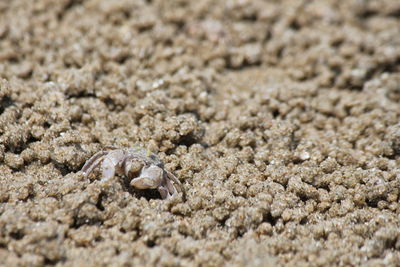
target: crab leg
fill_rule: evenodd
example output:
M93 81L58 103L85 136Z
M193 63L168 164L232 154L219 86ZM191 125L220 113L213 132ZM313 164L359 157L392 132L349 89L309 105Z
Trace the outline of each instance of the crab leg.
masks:
M85 164L82 168L82 171L85 177L87 177L93 170L95 168L99 165L102 160L102 157L108 153L109 152L104 151L100 151L91 157Z
M162 199L167 199L171 196L168 190L169 189L164 188L166 187L160 186L157 188L160 194Z
M174 195L177 191L175 187L171 182L169 179L165 179L165 182L169 197L170 195Z
M181 182L177 179L175 175L174 175L170 172L166 170L165 169L166 176L167 174L167 179L165 179L168 190L171 195L175 194L177 191L175 185L177 185L181 191L182 188L181 185L182 185ZM170 180L171 180L175 183L173 185Z
M166 170L165 171L168 177L169 178L174 181L174 183L178 184L180 187L181 183L177 178L177 177L170 172Z

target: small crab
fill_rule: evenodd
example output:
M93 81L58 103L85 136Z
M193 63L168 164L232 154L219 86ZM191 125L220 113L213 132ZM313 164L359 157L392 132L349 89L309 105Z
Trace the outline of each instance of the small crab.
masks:
M157 156L146 149L141 147L125 148L105 147L110 150L103 150L93 155L85 164L81 170L86 178L95 168L101 164L102 172L102 177L101 182L105 182L112 178L116 173L124 175L130 179L131 179L130 185L137 189L157 189L163 199L167 199L176 194L177 192L175 185L181 185L180 181L170 172L164 169L164 166L162 162Z

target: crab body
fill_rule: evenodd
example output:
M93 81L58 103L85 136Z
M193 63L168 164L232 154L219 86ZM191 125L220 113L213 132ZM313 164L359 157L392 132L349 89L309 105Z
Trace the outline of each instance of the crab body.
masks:
M177 193L175 185L180 185L180 181L170 172L164 169L164 165L157 155L142 147L124 148L106 147L106 149L95 154L86 162L82 169L84 176L86 177L92 173L95 168L101 165L102 173L102 177L101 181L105 182L111 179L116 174L124 175L130 179L130 185L137 189L157 189L163 199L169 198Z

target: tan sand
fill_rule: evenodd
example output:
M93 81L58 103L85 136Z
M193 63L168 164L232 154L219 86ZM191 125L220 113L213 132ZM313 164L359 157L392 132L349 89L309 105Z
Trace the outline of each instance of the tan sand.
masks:
M0 1L0 266L7 266L315 266L400 266L400 0L263 1L259 0L224 1L60 0L16 1ZM185 194L163 202L156 190L137 191L132 189L123 177L116 177L109 187L99 183L99 174L86 178L79 172L86 160L107 145L126 147L141 145L158 154L167 167L183 184Z

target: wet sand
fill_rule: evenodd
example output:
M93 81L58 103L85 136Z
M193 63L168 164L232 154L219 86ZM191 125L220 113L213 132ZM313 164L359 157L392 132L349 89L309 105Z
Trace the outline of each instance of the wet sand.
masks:
M400 266L400 2L396 0L366 1L297 1L293 0L279 1L136 1L22 0L0 2L0 266L7 266L392 266ZM140 145L156 153L165 162L165 168L175 174L182 183L184 193L163 201L156 190L133 190L124 177L117 176L106 186L100 182L101 172L85 178L80 171L86 160L108 145L124 148Z

